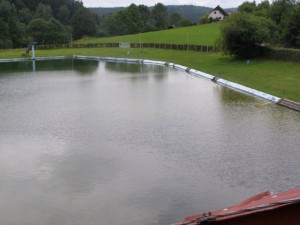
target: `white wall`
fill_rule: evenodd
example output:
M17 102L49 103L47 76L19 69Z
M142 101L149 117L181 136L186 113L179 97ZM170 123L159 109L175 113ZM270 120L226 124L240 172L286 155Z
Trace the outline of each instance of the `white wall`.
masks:
M221 11L217 10L213 10L209 15L208 18L214 18L212 19L221 18L220 20L223 20L224 18L224 16Z

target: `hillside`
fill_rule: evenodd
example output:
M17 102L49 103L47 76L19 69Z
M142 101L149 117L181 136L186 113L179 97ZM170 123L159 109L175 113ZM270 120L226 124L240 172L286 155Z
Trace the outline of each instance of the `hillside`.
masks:
M198 23L200 18L204 15L212 10L212 8L202 6L186 5L169 5L167 6L168 10L168 13L171 14L176 12L180 14L182 17L190 20L196 23Z
M78 41L77 43L109 43L122 42L141 43L139 42L146 43L155 43L178 44L183 44L208 45L214 45L216 40L219 36L220 32L219 28L220 24L213 23L215 24L210 24L179 28L167 30L157 31L131 35L118 36L106 38L96 38Z
M125 7L89 7L88 9L92 12L101 17L109 15L114 13L118 11L127 8Z

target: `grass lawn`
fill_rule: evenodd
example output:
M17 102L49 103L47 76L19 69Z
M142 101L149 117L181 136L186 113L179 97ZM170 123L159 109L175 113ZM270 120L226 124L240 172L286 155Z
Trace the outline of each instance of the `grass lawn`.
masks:
M220 24L205 24L207 25L202 25L172 29L153 32L150 32L132 35L119 36L115 37L103 38L88 38L75 42L78 43L115 43L122 42L141 43L139 42L146 43L151 43L184 44L207 45L214 45L216 40L220 33Z
M224 56L220 53L205 53L189 51L162 50L160 49L131 49L109 48L81 48L76 49L36 50L36 56L48 56L71 55L107 56L112 57L146 59L159 60L168 62L172 62L186 66L221 77L228 80L280 97L285 97L300 102L300 64L296 63L276 61L266 60L252 60L249 65L244 61L238 61L232 60L228 57ZM3 51L0 51L0 58L15 58L20 57L25 50L7 50ZM127 51L131 51L129 55L126 55Z

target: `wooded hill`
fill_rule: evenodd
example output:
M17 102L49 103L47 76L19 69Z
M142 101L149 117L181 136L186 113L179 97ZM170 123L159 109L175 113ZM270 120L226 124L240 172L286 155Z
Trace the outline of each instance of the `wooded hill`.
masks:
M0 49L26 47L30 41L35 41L39 44L61 44L70 43L85 36L103 37L112 36L134 34L162 30L169 28L178 27L183 27L195 25L203 15L211 10L212 8L189 5L178 6L172 5L168 6L158 3L151 7L132 4L125 8L120 7L116 8L85 8L81 0L0 0Z
M84 7L81 1L73 0L0 0L0 48L23 47L27 45L29 41L36 41L40 44L59 43L69 43L73 37L75 39L85 35L95 35L97 27L97 16Z
M211 11L213 9L211 8L202 6L186 5L166 5L168 14L179 13L182 17L191 21L195 23L198 23L199 19L205 14ZM101 7L95 7L91 8L87 8L96 14L101 17L110 15L120 10L126 9L126 7L115 7L111 8ZM148 7L150 11L154 7Z

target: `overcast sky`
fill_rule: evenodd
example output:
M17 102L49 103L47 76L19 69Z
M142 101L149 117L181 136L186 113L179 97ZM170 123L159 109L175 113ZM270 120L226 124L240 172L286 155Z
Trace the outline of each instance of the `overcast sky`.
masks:
M85 7L109 7L128 6L132 3L136 4L137 5L143 4L148 6L152 6L159 2L163 3L165 5L189 5L204 6L213 8L219 5L223 8L226 8L237 7L245 1L246 0L154 0L156 1L150 0L98 0L82 0L82 3L83 1ZM263 0L257 0L256 3L259 3ZM252 3L252 0L248 0L251 1Z

